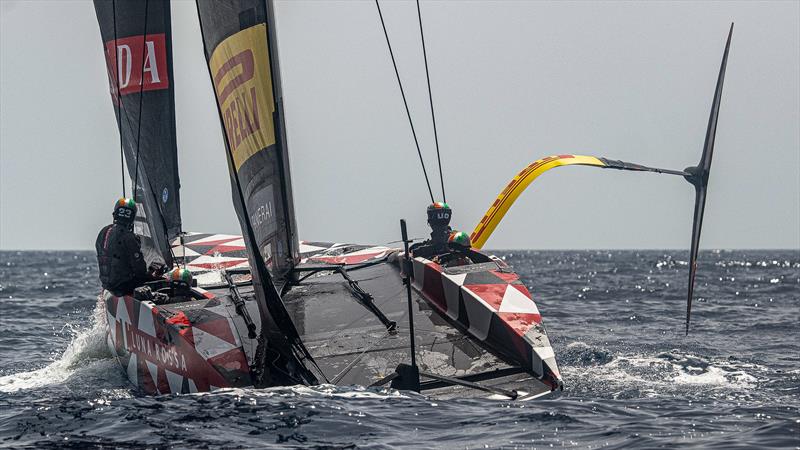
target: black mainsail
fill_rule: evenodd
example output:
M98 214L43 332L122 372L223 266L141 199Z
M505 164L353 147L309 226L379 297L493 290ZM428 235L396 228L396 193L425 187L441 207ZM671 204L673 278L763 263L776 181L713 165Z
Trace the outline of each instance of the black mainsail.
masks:
M282 102L271 8L262 0L198 0L197 5L206 58L215 92L226 146L233 200L247 249L256 299L261 313L261 333L268 352L277 353L279 358L269 358L269 367L265 365L259 384L314 383L318 379L306 368L305 361L314 362L302 342L273 282L273 277L281 283L291 276L291 270L299 260L299 245L293 211L288 159L283 122Z
M135 183L133 197L142 205L135 231L143 237L143 248L148 262L159 261L171 267L170 240L180 234L181 227L173 78L170 4L169 0L95 0L94 4L104 47L111 94L129 175Z

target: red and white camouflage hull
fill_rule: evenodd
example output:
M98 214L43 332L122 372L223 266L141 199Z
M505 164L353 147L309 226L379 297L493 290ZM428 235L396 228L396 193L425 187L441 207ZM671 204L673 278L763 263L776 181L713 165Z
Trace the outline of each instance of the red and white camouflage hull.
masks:
M212 390L224 387L238 387L252 385L249 366L242 347L242 341L232 321L229 311L232 307L226 299L209 298L184 304L157 306L149 301L141 301L129 296L117 297L104 290L103 299L106 307L108 328L107 341L110 350L117 358L133 384L148 394L192 393Z
M500 258L492 257L492 262L445 268L435 262L417 256L413 261L413 286L439 313L449 318L451 322L507 359L521 365L554 390L563 385L552 348L542 323L542 317L528 290L516 274Z
M205 299L184 303L157 305L128 296L118 297L104 293L108 324L108 344L133 384L149 394L186 393L208 391L218 388L253 386L254 380L251 364L258 341L246 337L247 331L230 298L228 288L208 289ZM413 259L413 285L418 304L414 318L423 329L427 320L433 337L428 348L423 335L417 337L418 345L440 352L436 361L453 354L452 345L465 346L460 340L468 338L492 354L495 362L483 365L484 369L518 367L529 375L512 381L535 397L541 393L558 389L562 383L553 351L543 326L541 316L528 290L513 271L502 260L493 257L487 262L448 268L420 257ZM314 357L331 380L345 367L363 367L350 378L341 378L344 384L371 384L386 375L385 369L375 370L377 360L358 361L364 346L388 368L405 361L407 352L388 347L384 353L363 336L386 336L380 325L364 328L360 321L339 330L335 322L350 322L353 314L362 314L348 291L333 295L331 289L341 289L342 281L337 275L326 281L317 277L320 295L303 294L303 285L285 300ZM401 336L405 331L406 297L398 288L399 250L391 247L311 242L301 242L302 263L318 266L327 264L344 265L357 277L359 266L379 264L391 266L381 277L388 277L384 284L365 272L363 281L377 299L384 298L380 307L397 322ZM246 253L239 236L191 234L172 244L175 254L195 275L201 286L214 285L220 281L219 269L247 269ZM447 373L469 375L471 371L454 360ZM248 299L251 318L258 319L259 315L255 302ZM483 361L487 358L469 350L465 354ZM437 328L443 319L450 324L443 329ZM341 348L330 354L331 347Z

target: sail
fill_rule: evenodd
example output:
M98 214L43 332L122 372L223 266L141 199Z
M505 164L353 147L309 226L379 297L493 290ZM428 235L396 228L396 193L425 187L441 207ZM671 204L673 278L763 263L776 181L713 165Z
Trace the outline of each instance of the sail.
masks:
M299 261L299 244L294 216L288 158L283 125L283 109L273 28L268 26L266 3L258 0L217 1L197 1L207 58L225 132L227 149L232 159L232 181L243 194L243 210L237 210L241 222L249 222L260 255L275 279L281 280Z
M288 160L282 116L282 102L272 21L268 16L272 11L263 0L196 0L206 57L224 133L234 206L240 223L251 269L254 291L261 317L260 335L264 337L270 353L277 353L280 357L264 359L261 374L271 374L255 383L265 385L300 383L311 384L318 381L308 369L306 362L314 363L284 305L272 277L280 282L290 276L290 270L299 260L299 248L292 207Z
M148 262L156 261L172 265L169 242L181 232L181 226L175 119L170 11L170 2L166 0L95 0L94 5L100 29L107 66L111 94L128 172L135 185L132 195L140 206L135 231L143 237L143 250Z

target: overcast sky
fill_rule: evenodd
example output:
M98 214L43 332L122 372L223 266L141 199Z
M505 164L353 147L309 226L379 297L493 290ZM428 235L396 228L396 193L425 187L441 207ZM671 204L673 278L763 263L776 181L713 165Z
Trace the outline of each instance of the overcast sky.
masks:
M696 164L701 151L711 101L728 26L736 22L722 104L701 248L800 248L800 2L426 2L422 8L446 187L455 227L470 232L501 189L522 167L543 156L561 153L588 154L677 169ZM374 3L354 2L277 2L277 20L296 211L301 239L377 243L399 240L398 219L407 218L413 236L424 236L427 194ZM120 194L118 138L94 10L90 1L0 1L0 249L91 249L98 229L110 221L113 203ZM568 166L546 173L523 194L487 243L488 248L688 248L694 189L681 178ZM183 224L185 230L238 233L218 118L204 61L194 1L173 1L174 63ZM382 5L430 174L437 173L415 4L385 1Z

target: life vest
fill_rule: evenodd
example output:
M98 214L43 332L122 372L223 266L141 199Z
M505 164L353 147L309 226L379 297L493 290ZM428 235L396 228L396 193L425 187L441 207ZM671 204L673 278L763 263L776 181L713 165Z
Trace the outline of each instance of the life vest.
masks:
M105 289L114 292L119 290L132 291L135 284L145 279L147 273L145 263L142 256L138 238L129 228L113 224L103 228L98 235L96 242L96 249L98 261L99 275L102 284Z

